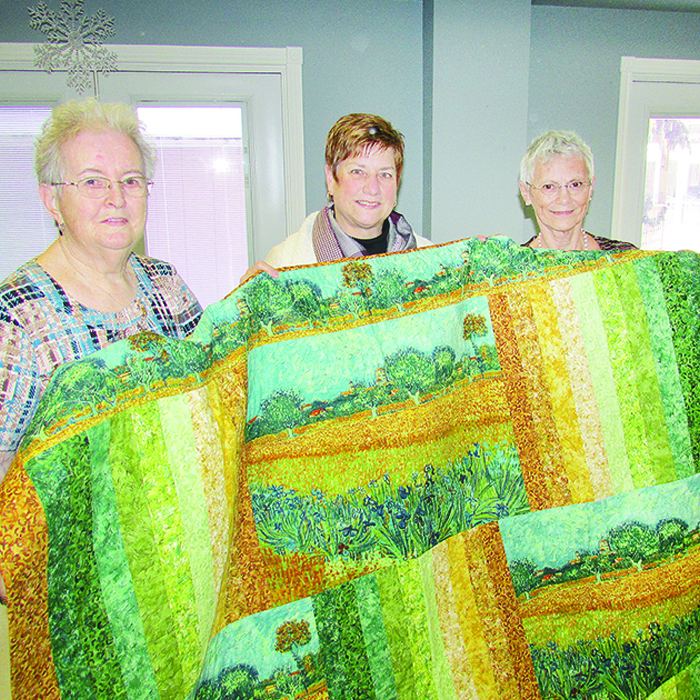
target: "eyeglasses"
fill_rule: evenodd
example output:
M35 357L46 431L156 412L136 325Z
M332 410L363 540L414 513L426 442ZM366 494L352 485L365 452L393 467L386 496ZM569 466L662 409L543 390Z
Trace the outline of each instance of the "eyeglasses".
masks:
M130 197L143 198L149 194L154 183L141 176L130 176L120 180L115 181L102 177L87 177L75 182L59 182L50 183L54 186L62 185L75 186L80 194L85 197L97 199L105 196L113 184L118 184L123 194Z
M585 192L591 185L591 181L583 181L575 180L565 184L548 183L538 186L528 182L526 184L530 187L540 191L545 197L553 197L563 188L567 189L571 195L575 195Z

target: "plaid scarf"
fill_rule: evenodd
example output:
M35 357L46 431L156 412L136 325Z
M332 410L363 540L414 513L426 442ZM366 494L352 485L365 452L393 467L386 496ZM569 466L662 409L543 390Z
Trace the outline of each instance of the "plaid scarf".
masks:
M333 203L330 203L318 213L313 225L312 234L313 249L318 262L327 262L345 258L364 257L367 253L361 243L344 233L336 221L333 212ZM407 220L398 212L392 211L387 220L389 227L387 246L387 252L395 252L410 249L415 249L417 245L415 235Z

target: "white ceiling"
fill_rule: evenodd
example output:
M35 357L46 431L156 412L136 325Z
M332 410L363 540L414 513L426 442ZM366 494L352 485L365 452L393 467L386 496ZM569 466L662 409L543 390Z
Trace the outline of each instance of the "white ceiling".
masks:
M578 7L629 9L672 11L700 12L700 0L532 0L532 5L549 5Z

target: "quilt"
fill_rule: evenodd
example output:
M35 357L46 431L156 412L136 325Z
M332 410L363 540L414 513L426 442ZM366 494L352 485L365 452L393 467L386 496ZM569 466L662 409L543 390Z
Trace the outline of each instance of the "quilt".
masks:
M471 239L409 252L286 270L275 280L261 273L208 309L192 337L182 342L145 332L57 370L0 491L0 572L7 586L13 698L189 700L275 698L415 700L700 698L700 258L695 253L532 251L500 237L483 243Z

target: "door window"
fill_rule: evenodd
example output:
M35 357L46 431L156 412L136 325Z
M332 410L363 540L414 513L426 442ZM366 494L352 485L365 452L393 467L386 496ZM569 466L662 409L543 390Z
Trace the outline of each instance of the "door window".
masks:
M700 250L700 118L673 119L652 117L649 121L642 230L642 248L656 250Z
M237 285L239 278L248 266L248 254L246 216L246 149L243 139L243 107L138 107L139 117L144 123L151 142L156 145L158 157L155 184L150 195L146 240L147 254L173 263L204 307L222 298Z
M0 107L0 232L0 280L4 278L23 263L42 252L56 238L57 230L53 220L45 210L39 198L34 167L34 143L43 123L50 113L50 107L26 106L22 107Z
M623 56L612 228L612 237L632 242L646 249L680 250L688 249L700 252L698 184L700 152L700 61L632 58Z

